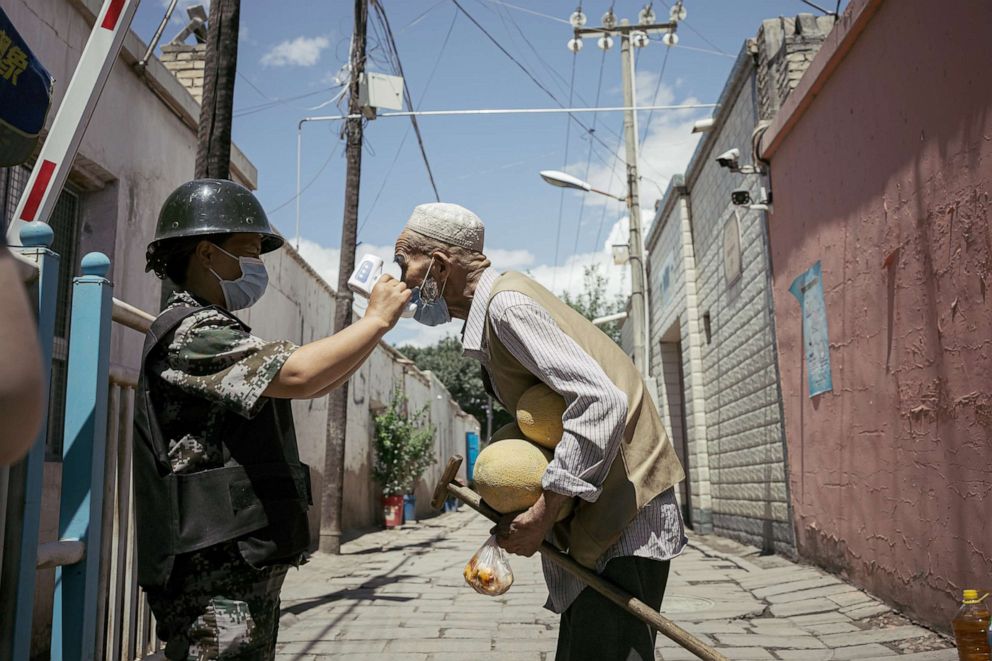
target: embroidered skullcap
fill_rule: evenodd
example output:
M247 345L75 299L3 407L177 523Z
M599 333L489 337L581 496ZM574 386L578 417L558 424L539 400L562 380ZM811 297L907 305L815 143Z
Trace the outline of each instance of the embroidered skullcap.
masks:
M473 251L482 252L484 243L484 224L478 216L460 205L448 203L429 203L416 206L406 225L408 229L451 245L459 246Z

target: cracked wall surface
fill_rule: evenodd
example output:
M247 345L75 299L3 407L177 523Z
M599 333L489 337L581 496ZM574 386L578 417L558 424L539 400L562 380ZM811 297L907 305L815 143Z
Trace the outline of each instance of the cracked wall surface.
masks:
M815 97L772 155L771 172L775 201L771 225L775 307L790 467L790 487L800 554L936 626L947 628L963 588L992 586L992 307L988 290L992 265L992 230L989 226L992 188L992 93L986 79L992 48L986 28L992 24L992 4L948 2L936 14L921 0L852 3L856 10L878 7L851 48L815 88ZM799 304L787 290L793 279L818 260L822 262L834 390L811 400L807 395ZM816 57L828 58L837 50L834 39ZM853 20L841 20L838 30L850 29Z

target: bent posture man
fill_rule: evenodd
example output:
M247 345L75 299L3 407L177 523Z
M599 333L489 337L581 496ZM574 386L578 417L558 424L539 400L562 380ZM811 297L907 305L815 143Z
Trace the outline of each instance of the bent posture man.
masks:
M545 493L530 510L505 517L496 528L499 543L512 553L531 557L546 537L580 562L653 607L660 609L669 571L669 561L683 550L686 540L673 486L685 476L640 374L622 350L595 326L529 277L516 272L497 273L483 253L484 226L476 215L457 205L439 203L418 206L396 242L396 258L406 285L419 289L417 320L433 326L455 317L466 321L461 339L466 354L481 361L488 387L507 410L513 411L520 394L541 381L564 398L563 436L541 482ZM546 607L561 615L557 660L654 659L654 630L546 560L543 567L550 595ZM560 508L570 499L577 501L572 515L555 526Z

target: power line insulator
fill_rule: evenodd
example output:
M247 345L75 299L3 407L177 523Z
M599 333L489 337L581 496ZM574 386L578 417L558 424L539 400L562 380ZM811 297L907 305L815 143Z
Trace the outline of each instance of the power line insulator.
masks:
M673 32L668 32L663 35L662 40L663 44L670 47L674 46L678 44L679 38L677 34Z
M573 38L568 41L567 47L570 51L574 53L578 53L583 47L583 42L581 38Z
M610 50L613 46L613 41L612 37L604 35L599 38L597 42L598 46L601 50L606 51Z
M640 30L630 32L630 37L632 45L637 48L642 48L648 45L649 39L647 33Z
M602 17L601 21L604 28L608 29L612 29L616 27L617 23L616 17L611 9L606 12Z
M584 27L587 23L587 16L580 10L582 9L578 9L571 14L569 21L573 28L580 28Z

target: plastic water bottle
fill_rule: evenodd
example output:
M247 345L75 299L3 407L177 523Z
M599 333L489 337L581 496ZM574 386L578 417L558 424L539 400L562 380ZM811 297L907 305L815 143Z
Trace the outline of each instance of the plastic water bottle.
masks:
M990 642L989 635L990 613L988 609L982 602L987 596L979 598L977 590L971 589L963 591L963 603L952 623L952 627L954 632L960 661L990 661Z

